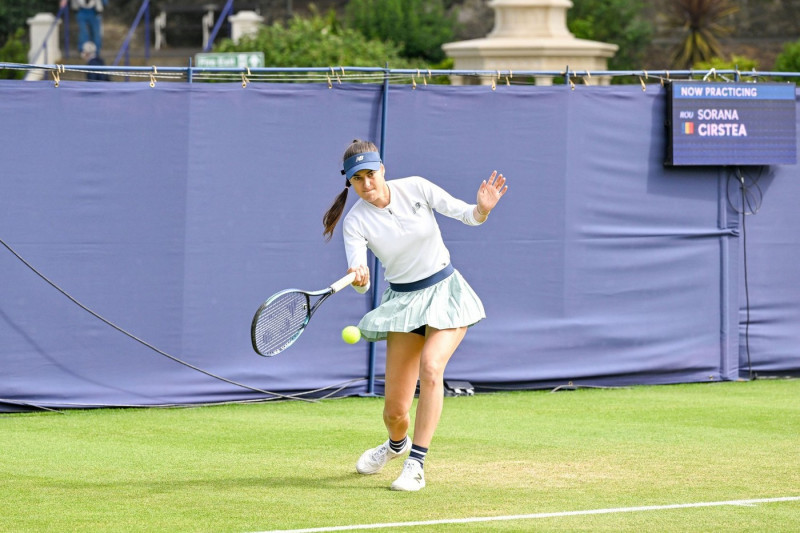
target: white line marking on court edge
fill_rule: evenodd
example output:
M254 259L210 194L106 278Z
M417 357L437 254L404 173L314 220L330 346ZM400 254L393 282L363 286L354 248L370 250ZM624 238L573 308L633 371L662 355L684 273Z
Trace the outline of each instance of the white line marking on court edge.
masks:
M796 497L786 497L759 499L691 503L654 506L649 506L572 511L500 516L447 519L420 521L387 523L365 524L298 529L265 531L260 533L320 533L325 532L391 528L405 528L417 526L473 523L499 521L523 520L573 516L638 512L677 509L723 506L752 506L765 503L788 502L800 501L800 496Z

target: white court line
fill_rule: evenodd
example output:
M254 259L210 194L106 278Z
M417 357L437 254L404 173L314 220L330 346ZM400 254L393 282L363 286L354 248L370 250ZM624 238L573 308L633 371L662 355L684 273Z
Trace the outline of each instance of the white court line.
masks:
M661 510L724 506L752 506L765 503L786 502L800 501L800 496L796 497L786 497L759 499L691 503L651 506L586 510L515 515L446 519L404 522L367 524L299 529L263 531L258 533L314 533L371 529L396 528L404 528L429 525L460 524L500 521L523 520L560 517L652 511Z

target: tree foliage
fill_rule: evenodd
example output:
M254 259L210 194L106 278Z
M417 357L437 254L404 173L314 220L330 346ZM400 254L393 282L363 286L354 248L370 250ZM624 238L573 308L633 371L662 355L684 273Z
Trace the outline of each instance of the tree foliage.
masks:
M25 39L25 31L19 27L15 34L9 37L0 48L0 62L15 63L27 63L29 46ZM21 70L10 70L2 69L0 72L0 79L24 79L25 72Z
M783 47L782 52L777 56L775 66L775 71L786 72L800 72L800 40L790 43L786 43Z
M689 68L698 62L709 61L713 58L722 56L722 48L719 39L732 31L732 27L726 23L728 18L739 10L730 0L674 0L667 4L669 25L680 32L680 42L673 52L671 58L671 65L676 68Z
M653 24L642 16L643 2L639 0L573 0L573 7L567 12L568 18L567 22L569 30L578 38L587 39L619 45L619 51L609 61L609 70L642 70L646 51L652 39L654 31Z
M743 56L733 55L729 61L723 58L715 57L707 61L702 61L694 64L692 68L695 70L706 71L713 69L717 71L726 70L737 70L741 72L751 71L758 68L757 61Z
M6 45L7 41L15 37L16 32L20 28L27 32L27 28L26 19L33 17L36 13L43 12L48 12L55 13L58 9L58 0L25 0L21 1L5 0L0 2L0 46Z
M222 40L214 49L219 52L262 51L265 56L265 65L272 67L364 66L382 66L388 62L392 68L405 68L409 66L400 56L398 47L392 43L370 40L355 30L343 28L332 10L324 17L314 10L309 17L294 16L286 25L279 22L272 25L262 27L257 34L240 39L238 45L229 39Z
M346 8L345 20L348 27L359 31L368 38L397 43L402 56L408 58L419 58L430 64L437 63L446 58L441 46L445 43L452 41L455 33L455 17L448 13L443 0L350 0Z
M777 57L775 63L775 70L779 72L790 72L795 73L800 72L800 40L784 44L782 51ZM796 83L800 83L800 79L796 78L786 78Z

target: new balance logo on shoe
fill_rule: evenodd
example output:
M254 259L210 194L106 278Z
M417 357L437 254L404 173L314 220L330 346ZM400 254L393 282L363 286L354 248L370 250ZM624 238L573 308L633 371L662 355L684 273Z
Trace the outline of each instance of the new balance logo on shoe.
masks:
M418 491L425 487L424 471L419 461L412 459L407 459L404 463L403 470L400 476L392 484L390 488L397 491Z

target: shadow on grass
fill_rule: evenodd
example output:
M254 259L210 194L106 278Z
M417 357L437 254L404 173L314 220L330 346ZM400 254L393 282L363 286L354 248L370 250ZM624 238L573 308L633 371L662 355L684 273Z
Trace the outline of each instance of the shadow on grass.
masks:
M149 493L153 494L177 491L230 491L255 489L265 492L290 488L305 489L343 489L375 491L376 482L385 483L388 490L389 482L385 479L372 476L367 477L354 472L325 476L320 476L309 473L305 475L287 476L276 476L267 474L260 476L217 478L157 479L135 480L72 480L59 482L55 481L48 483L49 487L55 489L84 491Z

